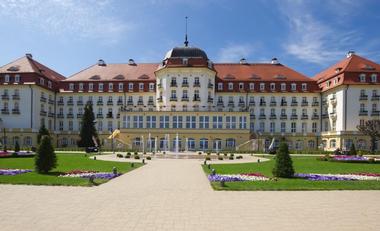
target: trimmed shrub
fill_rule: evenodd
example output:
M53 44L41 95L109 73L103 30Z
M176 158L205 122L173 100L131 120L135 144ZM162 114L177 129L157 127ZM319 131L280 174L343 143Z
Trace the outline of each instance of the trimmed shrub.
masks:
M123 155L118 153L118 154L115 155L119 158L123 158Z
M129 152L128 151L126 155L129 155L130 157L131 153Z
M19 152L20 150L20 146L18 141L15 142L15 146L14 150L15 152Z
M199 155L203 154L201 153L203 152L198 152Z
M211 159L211 158L207 156L205 159L206 161L210 161Z
M232 160L235 158L232 156L231 156L227 159Z
M218 160L223 160L223 158L224 157L220 156L219 155Z
M134 155L138 155L138 152L134 152Z
M229 155L227 153L223 153L225 154L223 155L227 157Z
M137 154L136 156L135 154L134 159L140 159L140 158Z
M126 155L125 158L131 158L131 155Z
M294 174L294 170L291 157L290 157L287 143L283 142L282 142L279 147L278 152L277 150L275 161L275 165L272 171L273 175L276 177L291 178Z
M148 160L151 160L151 157L149 156L145 158Z
M236 155L236 159L243 159L243 156L242 155L238 155L237 157Z

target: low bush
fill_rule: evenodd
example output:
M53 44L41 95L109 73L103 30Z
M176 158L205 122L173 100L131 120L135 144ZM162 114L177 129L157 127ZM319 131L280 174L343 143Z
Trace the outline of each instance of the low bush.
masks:
M136 156L135 154L134 159L140 159L140 158L137 154Z
M126 155L125 158L130 158L132 156L130 155Z
M151 157L149 156L145 158L148 160L151 160Z
M211 155L211 152L208 152L207 155Z
M218 160L223 160L223 158L224 157L220 156L219 155Z
M126 155L129 155L130 157L131 153L129 152L128 151Z
M134 152L134 155L138 155L138 152Z
M211 158L207 156L205 159L206 161L210 161L211 159Z
M225 154L223 155L227 157L229 155L227 153L223 153Z
M232 160L235 158L232 156L231 156L227 159Z
M243 159L243 156L242 155L238 155L237 157L236 155L236 159Z
M199 155L203 154L201 153L203 152L198 152Z
M118 154L115 155L119 158L123 158L123 155L118 153Z
M218 152L215 154L218 156L220 156L220 153Z
M234 157L234 154L232 153L231 152L230 157Z

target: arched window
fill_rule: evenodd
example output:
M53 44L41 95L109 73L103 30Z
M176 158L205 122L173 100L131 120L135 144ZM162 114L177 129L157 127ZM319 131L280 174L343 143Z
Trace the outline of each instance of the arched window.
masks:
M177 141L176 136L173 140L172 147L173 151L176 151L177 147ZM178 138L178 151L181 151L182 143L182 142L181 138Z
M200 149L204 151L208 149L208 139L206 138L201 138L200 141Z
M309 140L308 143L308 148L310 149L314 149L315 147L315 141L313 140Z
M221 139L215 139L213 142L213 149L216 151L218 151L222 149L222 143Z
M190 150L195 150L195 139L193 138L188 138L187 145L187 149Z
M16 137L13 137L13 143L14 147L16 145L16 141L20 146L20 141L18 136L14 136Z
M24 144L26 146L32 146L32 138L29 136L28 136L24 137L23 145Z
M229 139L226 139L226 147L227 149L231 149L235 148L236 143L235 139L231 138L227 138Z
M362 139L361 139L357 141L357 149L364 150L362 149L366 149L367 145L366 141Z
M337 140L334 139L330 140L330 148L336 148L336 141Z

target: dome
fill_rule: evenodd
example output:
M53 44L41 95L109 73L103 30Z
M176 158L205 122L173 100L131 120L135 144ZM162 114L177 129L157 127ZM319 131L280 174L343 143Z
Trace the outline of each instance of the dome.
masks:
M208 60L207 54L201 49L195 47L191 47L186 46L182 47L176 47L168 51L164 59L173 58L190 58L198 57Z

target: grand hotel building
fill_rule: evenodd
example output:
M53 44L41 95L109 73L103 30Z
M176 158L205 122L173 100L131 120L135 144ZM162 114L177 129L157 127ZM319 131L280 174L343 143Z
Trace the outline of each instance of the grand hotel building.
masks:
M235 63L213 63L202 49L187 46L187 42L184 47L176 47L168 51L161 63L135 63L133 59L129 59L128 63L110 64L103 60L67 78L37 61L29 54L1 67L0 71L1 119L0 126L4 132L0 136L11 148L17 140L22 147L35 146L38 129L43 123L51 132L58 147L75 146L78 139L78 135L85 104L89 103L93 105L97 128L103 146L109 146L111 142L107 138L114 129L120 129L124 145L134 148L147 150L156 147L161 150L174 149L177 137L180 150L262 149L268 146L272 139L285 137L291 149L310 149L323 148L327 150L350 147L352 142L360 149L369 149L369 138L358 133L356 126L369 119L380 119L380 87L378 77L380 73L380 65L350 52L339 62L310 78L282 64L275 58L267 63L248 63L244 58Z

